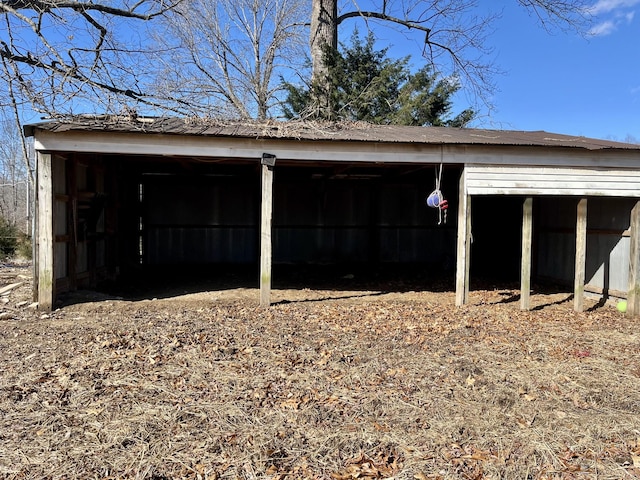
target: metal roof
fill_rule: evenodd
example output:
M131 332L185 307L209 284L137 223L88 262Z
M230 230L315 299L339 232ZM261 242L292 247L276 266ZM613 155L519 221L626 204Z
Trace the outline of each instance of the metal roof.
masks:
M81 115L38 123L25 126L25 134L32 137L37 129L58 133L85 131L90 132L135 133L216 137L232 137L264 139L268 138L315 141L328 140L351 142L407 143L428 144L456 144L460 145L570 147L597 150L609 149L640 150L640 145L538 131L521 131L387 125L375 125L362 122L342 122L338 123L299 121L229 121L199 118L153 117L139 117L124 115Z

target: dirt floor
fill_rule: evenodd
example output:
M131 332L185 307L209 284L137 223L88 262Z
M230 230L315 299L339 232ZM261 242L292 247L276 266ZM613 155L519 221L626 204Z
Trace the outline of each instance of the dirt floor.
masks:
M0 275L0 337L0 478L272 479L640 479L640 336L638 322L617 311L614 305L589 303L586 313L575 313L568 293L533 293L533 311L520 312L517 290L506 288L473 288L470 305L455 309L453 292L445 288L422 290L404 286L382 289L275 289L272 308L257 307L258 290L240 286L200 291L192 289L132 300L81 291L49 315L31 305L30 267L5 264Z

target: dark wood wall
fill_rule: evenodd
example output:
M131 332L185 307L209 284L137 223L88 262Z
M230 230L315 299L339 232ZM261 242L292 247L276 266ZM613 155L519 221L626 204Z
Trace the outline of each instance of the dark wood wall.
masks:
M55 271L57 292L95 286L105 280L132 277L144 270L162 271L163 266L190 266L216 264L257 266L259 258L260 168L258 160L231 162L176 158L153 158L129 156L68 154L54 156L56 254ZM439 226L438 210L427 207L425 199L435 188L435 166L304 164L277 165L275 172L273 220L273 260L276 265L361 264L365 265L396 264L427 265L429 270L453 272L455 260L456 213L460 168L445 166L441 188L450 203L449 218Z

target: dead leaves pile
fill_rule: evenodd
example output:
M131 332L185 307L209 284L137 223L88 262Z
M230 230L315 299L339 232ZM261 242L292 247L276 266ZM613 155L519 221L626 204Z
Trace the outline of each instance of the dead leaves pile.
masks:
M370 479L381 479L390 478L400 471L400 466L397 455L380 453L373 458L363 453L361 453L358 457L348 460L341 471L331 474L330 477L335 480Z
M579 315L565 303L534 296L544 309L522 313L516 303L500 303L506 292L473 292L473 305L456 310L451 293L420 293L408 300L374 299L287 303L260 310L245 303L225 304L167 300L151 302L108 301L67 306L44 318L0 319L0 440L4 449L0 459L0 477L252 479L451 479L534 478L538 479L625 478L640 477L640 341L636 323L608 307Z

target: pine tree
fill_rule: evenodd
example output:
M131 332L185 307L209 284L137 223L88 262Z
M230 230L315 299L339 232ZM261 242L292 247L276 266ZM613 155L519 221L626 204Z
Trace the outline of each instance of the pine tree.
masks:
M324 52L327 69L327 79L318 79L310 86L297 86L284 82L288 94L282 112L287 119L297 118L356 121L365 121L376 124L425 125L463 127L471 121L475 114L473 110L467 109L450 119L453 95L461 88L455 77L440 78L427 66L414 73L410 71L409 56L399 59L389 59L387 47L376 51L374 37L370 32L363 41L357 30L352 34L350 46L341 45L340 51L326 47ZM329 101L329 109L315 109L312 98L317 98L318 89L328 89L324 92Z

